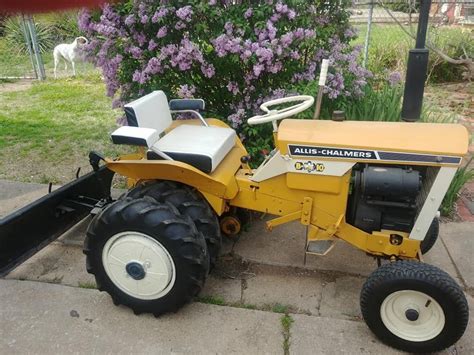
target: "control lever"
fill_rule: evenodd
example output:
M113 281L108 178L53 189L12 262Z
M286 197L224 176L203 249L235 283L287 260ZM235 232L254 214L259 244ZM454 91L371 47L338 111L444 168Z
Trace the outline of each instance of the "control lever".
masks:
M316 101L314 115L313 114L313 119L317 119L319 118L322 101L323 95L323 90L326 83L328 69L329 63L328 59L323 59L322 61L319 79L319 86L318 93Z

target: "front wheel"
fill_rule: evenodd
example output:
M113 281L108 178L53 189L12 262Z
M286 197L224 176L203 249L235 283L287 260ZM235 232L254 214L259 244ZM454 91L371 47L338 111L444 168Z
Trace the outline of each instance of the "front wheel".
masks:
M190 217L182 216L174 206L168 203L159 203L154 199L147 197L135 199L127 198L116 201L94 217L88 229L84 247L88 272L94 274L99 290L108 292L116 304L123 304L131 308L137 314L147 312L157 316L163 313L176 310L191 299L201 290L208 272L209 264L206 244L202 234L198 232Z
M439 220L438 218L434 218L427 233L425 237L422 241L420 245L420 249L422 254L426 254L433 247L436 242L438 238L439 232Z
M452 278L445 272L431 265L410 261L399 261L383 265L371 274L364 285L361 292L361 309L364 319L371 330L385 343L401 350L418 353L428 353L442 350L454 344L463 334L467 326L469 314L467 301L462 290Z

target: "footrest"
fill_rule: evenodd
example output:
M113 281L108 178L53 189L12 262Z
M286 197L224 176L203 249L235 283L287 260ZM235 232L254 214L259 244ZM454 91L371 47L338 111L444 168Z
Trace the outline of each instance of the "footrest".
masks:
M309 241L306 248L306 253L310 254L319 255L325 255L332 249L335 244L336 240L318 240L314 241Z

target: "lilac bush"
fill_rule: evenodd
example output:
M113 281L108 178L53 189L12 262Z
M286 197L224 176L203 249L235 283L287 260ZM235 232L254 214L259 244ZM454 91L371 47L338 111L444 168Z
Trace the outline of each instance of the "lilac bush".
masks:
M212 114L227 121L247 137L256 135L256 131L249 131L245 124L247 118L259 112L258 107L263 101L296 93L304 84L315 80L321 59L329 58L331 64L326 91L329 98L334 101L341 97L357 97L362 95L370 73L359 65L359 49L351 47L348 43L356 35L347 22L349 1L301 0L273 1L233 1L225 0L187 1L185 5L180 1L166 0L159 1L146 0L122 2L112 5L105 5L100 12L92 13L85 11L80 15L79 26L91 40L86 49L89 56L102 70L109 96L114 97L114 106L119 106L126 102L156 89L164 90L169 97L203 97Z

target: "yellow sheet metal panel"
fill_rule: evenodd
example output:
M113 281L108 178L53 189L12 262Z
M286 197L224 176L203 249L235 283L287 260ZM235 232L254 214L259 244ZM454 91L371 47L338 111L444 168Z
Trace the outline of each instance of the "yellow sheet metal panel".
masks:
M155 160L121 160L115 161L106 159L106 164L109 169L126 177L138 180L168 180L180 182L197 188L203 191L212 193L220 197L224 197L227 186L222 183L211 178L210 176L187 164L175 161Z
M315 120L287 119L282 121L279 127L277 144L282 154L288 154L288 144L314 145L339 148L354 148L371 149L385 151L435 154L443 154L455 156L462 156L466 154L468 149L468 132L464 126L457 124L419 123L394 122L352 121L337 122L326 120Z
M342 178L333 176L314 175L308 174L288 173L286 174L287 180L287 184L289 188L298 189L302 189L310 191L324 192L333 194L337 194L340 192L342 184Z
M201 192L203 196L211 206L218 216L220 216L225 212L226 208L226 200L225 200L214 195L206 192L201 191Z

